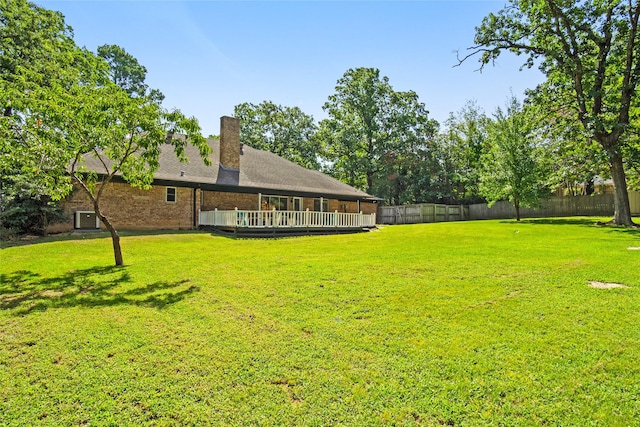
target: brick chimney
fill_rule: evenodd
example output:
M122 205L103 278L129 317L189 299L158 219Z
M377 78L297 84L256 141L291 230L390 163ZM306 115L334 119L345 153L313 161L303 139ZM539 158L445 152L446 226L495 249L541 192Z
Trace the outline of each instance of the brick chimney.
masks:
M227 116L223 116L220 120L220 164L226 169L234 169L239 170L240 144L240 120L236 118Z

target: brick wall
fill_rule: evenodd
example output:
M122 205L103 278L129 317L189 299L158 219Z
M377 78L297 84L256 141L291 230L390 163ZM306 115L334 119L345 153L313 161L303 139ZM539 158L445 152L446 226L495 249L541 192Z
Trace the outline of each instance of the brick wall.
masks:
M205 211L218 209L219 210L232 210L236 208L243 210L258 210L258 194L250 194L210 191L203 191L203 195L202 210Z
M189 229L193 227L193 213L194 189L188 188L174 187L176 191L176 202L166 202L166 186L154 186L148 190L137 189L125 183L109 183L101 198L101 207L103 212L110 220L116 229ZM70 230L74 228L73 215L74 211L94 211L93 206L88 197L82 190L78 189L63 203L64 209L69 218L66 224L59 224L51 227L50 232ZM199 194L200 189L195 191L196 211L200 208L199 203L200 199Z
M378 204L373 203L369 202L361 202L360 204L360 208L363 214L370 214L377 213Z

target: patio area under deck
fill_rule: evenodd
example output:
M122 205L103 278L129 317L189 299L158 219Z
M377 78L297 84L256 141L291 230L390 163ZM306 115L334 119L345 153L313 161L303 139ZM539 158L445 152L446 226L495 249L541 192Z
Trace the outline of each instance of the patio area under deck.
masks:
M328 212L302 211L282 211L274 210L270 211L234 210L216 210L212 211L200 211L199 216L199 223L200 227L239 234L258 236L262 235L289 234L321 234L358 232L367 231L376 227L376 214Z

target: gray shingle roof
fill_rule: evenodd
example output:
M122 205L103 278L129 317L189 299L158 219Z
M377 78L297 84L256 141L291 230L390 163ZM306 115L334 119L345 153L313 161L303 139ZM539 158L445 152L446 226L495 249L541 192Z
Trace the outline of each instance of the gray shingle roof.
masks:
M219 162L219 139L207 139L214 152L209 156L213 164L209 166L205 165L196 148L190 145L186 146L186 154L189 159L189 163L181 163L174 154L172 145L162 145L158 171L155 176L156 180L188 184L199 184L206 189L224 189L228 191L236 187L244 192L266 192L270 190L279 194L333 197L357 200L379 200L379 199L339 181L321 172L307 169L272 153L243 145L240 156L240 170L225 169ZM87 159L87 165L90 169L99 170L98 165Z

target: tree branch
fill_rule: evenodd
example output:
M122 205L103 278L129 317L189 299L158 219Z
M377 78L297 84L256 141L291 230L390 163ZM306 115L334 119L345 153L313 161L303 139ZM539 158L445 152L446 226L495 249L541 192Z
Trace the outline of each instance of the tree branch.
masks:
M599 49L598 58L598 64L594 86L594 103L592 111L594 115L598 115L602 113L603 101L603 87L606 75L606 62L610 51L613 34L612 33L611 22L613 11L613 7L611 7L607 10L607 14L604 27L605 35L600 44L598 44Z
M635 50L637 42L636 38L638 35L638 23L640 15L640 3L639 1L633 9L630 1L629 3L629 15L630 25L628 41L626 49L625 66L623 77L621 100L621 107L618 119L618 123L625 127L629 125L629 116L631 104L631 100L637 85L637 75L634 75L634 69L639 69L640 65L636 63L634 67L634 61L638 59L635 56ZM620 128L613 130L620 136L625 129Z

